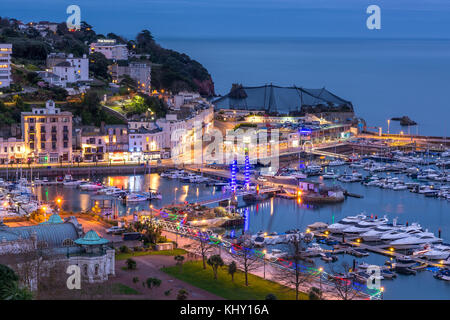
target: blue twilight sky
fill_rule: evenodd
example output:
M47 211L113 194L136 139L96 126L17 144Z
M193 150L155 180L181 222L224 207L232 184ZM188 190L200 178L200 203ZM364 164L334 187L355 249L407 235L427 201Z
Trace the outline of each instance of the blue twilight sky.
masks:
M93 25L95 30L100 33L111 31L130 38L143 29L148 27L157 38L190 38L301 37L356 37L371 38L375 37L390 38L449 38L450 24L450 0L125 0L2 0L0 16L14 17L24 21L39 20L65 21L67 17L66 9L69 4L76 4L81 7L82 19ZM380 5L382 12L382 30L370 31L366 28L366 8L372 4Z

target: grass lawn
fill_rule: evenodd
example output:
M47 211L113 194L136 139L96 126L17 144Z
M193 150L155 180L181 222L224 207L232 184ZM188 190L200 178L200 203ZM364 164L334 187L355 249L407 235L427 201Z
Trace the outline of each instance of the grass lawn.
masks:
M128 253L120 253L116 254L116 260L125 260L129 258L141 256L152 255L162 255L171 256L182 255L186 253L187 252L183 249L172 249L174 250L148 251L139 251Z
M178 266L166 267L161 269L163 272L197 287L227 299L242 300L264 300L268 293L272 293L280 300L295 300L295 291L286 287L282 286L277 283L261 278L251 274L248 275L249 286L245 287L245 277L244 273L238 270L234 276L234 284L231 280L231 276L227 272L227 265L218 270L218 279L214 281L212 268L209 265L205 271L202 265L202 261L189 261L183 264L183 271L180 273ZM299 293L299 299L308 299L307 294Z
M122 295L137 295L141 294L141 293L134 289L123 284L119 283L114 283L112 286L112 292L113 294Z

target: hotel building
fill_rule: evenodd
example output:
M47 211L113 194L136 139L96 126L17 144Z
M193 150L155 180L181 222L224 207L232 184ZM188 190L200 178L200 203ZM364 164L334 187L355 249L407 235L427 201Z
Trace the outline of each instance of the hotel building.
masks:
M12 82L11 73L11 60L12 48L12 44L0 44L0 88L5 87L9 87Z
M68 112L61 112L60 108L55 108L55 104L52 100L48 100L45 108L33 108L31 112L21 112L22 133L24 142L28 153L28 157L34 159L39 163L57 163L63 161L72 161L72 113Z
M128 60L128 50L126 44L116 44L116 40L110 39L98 39L97 43L91 43L90 48L90 53L99 52L103 54L107 59L116 60Z

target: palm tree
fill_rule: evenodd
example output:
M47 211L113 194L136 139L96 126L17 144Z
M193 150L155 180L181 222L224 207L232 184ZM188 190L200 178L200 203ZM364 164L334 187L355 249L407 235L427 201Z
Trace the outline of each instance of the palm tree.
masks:
M207 263L209 265L212 267L214 274L214 278L216 281L217 277L217 274L218 268L223 266L224 264L224 263L220 255L212 255L212 256L208 258Z
M177 265L178 265L180 269L180 274L182 271L182 265L185 258L183 257L185 256L179 255L178 255L174 257L174 261L175 260Z
M16 281L9 283L2 288L1 289L1 295L3 300L31 300L33 297L32 293L25 287L20 287L17 281Z
M235 262L236 261L232 261L230 265L228 267L228 274L230 274L232 279L232 282L234 282L234 274L235 274L237 270L237 266Z

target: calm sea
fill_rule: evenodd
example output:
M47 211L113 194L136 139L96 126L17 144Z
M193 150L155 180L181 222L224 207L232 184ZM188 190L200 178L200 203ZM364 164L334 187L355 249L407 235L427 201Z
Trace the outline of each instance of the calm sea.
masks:
M163 46L184 52L203 64L213 76L217 94L226 94L233 83L241 83L248 86L257 86L271 83L284 86L294 85L307 88L326 88L337 95L352 102L358 115L366 120L370 126L382 127L387 131L387 118L406 115L420 124L416 127L401 128L398 124L391 122L390 133L408 132L429 135L450 136L450 104L447 93L450 88L450 40L438 40L316 39L191 39L183 39L158 39Z

